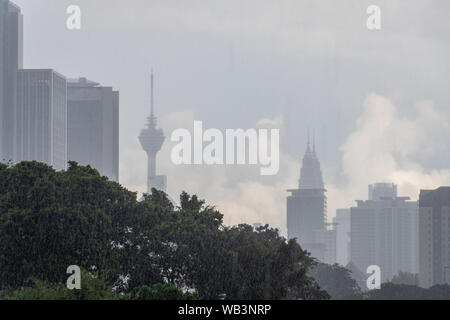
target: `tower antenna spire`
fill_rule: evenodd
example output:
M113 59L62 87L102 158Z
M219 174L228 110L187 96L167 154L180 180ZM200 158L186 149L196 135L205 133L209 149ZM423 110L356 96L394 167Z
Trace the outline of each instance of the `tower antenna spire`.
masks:
M315 154L316 150L316 138L315 129L313 129L313 151Z
M154 115L154 78L153 67L151 70L151 99L150 103L151 111L151 116L153 119Z
M311 148L310 137L310 129L308 125L307 132L307 152L310 152Z
M151 194L153 188L164 191L166 190L166 177L157 175L156 164L156 160L157 154L161 149L165 141L165 137L162 129L157 128L157 119L154 110L154 77L153 68L151 69L150 94L150 116L146 125L139 135L139 140L143 149L147 154L147 193Z

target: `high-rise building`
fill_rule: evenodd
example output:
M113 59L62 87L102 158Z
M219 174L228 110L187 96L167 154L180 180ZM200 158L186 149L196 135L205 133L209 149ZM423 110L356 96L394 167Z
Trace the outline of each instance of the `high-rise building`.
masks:
M371 200L381 200L384 198L395 198L397 195L397 187L395 184L391 183L375 183L377 184L373 184L369 185L368 199Z
M67 166L67 85L65 77L50 69L27 69L18 71L18 96L15 125L16 135L16 144L15 161L34 160L46 163L52 166L57 170L64 170Z
M68 142L67 146L68 150L68 160L77 162L82 165L89 165L97 170L103 175L114 181L118 181L119 175L119 92L115 91L110 87L104 87L97 83L84 78L68 80L67 90L67 110L68 114L67 127Z
M20 8L8 0L0 0L0 162L14 161L14 127L17 93L17 75L18 69L22 68L23 28L22 16Z
M157 119L154 113L154 77L152 72L151 77L151 91L150 116L145 128L141 132L139 139L143 149L147 153L148 163L147 194L151 194L152 188L163 191L166 191L167 180L166 176L158 175L156 173L156 157L162 146L165 140L165 137L161 128L157 128Z
M326 246L323 241L323 234L326 230L326 216L327 204L326 191L324 185L319 161L316 152L315 143L311 149L309 140L308 142L307 149L303 159L303 164L301 169L298 189L287 190L292 194L287 199L287 221L288 239L296 238L300 245L311 253L311 255L322 261L325 261Z
M435 190L421 190L419 201L419 256L420 261L419 282L420 286L427 288L437 284L450 284L450 187L442 187Z
M315 230L315 236L314 240L316 244L321 244L324 250L320 254L322 255L315 256L321 261L327 264L333 265L337 262L336 253L337 253L336 248L337 232L336 226L333 222L332 224L327 224L327 229L321 230Z
M386 184L379 185L382 190L378 190L378 183L368 188L372 194L368 197L375 200L358 201L356 207L351 208L351 262L364 273L369 265L378 265L381 270L381 278L383 282L389 281L401 271L414 274L418 274L418 207L416 201L409 201L409 197L397 197L396 186L391 184L392 197L385 196ZM383 193L382 197L376 196Z
M350 213L350 209L336 209L336 216L332 219L335 225L336 231L336 262L344 266L346 266L350 261L350 230L351 224Z

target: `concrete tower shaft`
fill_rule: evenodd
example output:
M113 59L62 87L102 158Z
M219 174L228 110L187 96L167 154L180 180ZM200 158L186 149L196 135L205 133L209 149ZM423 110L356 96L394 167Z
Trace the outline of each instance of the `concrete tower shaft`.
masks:
M154 188L164 191L166 190L165 181L165 176L156 176L156 158L157 154L161 149L166 137L164 135L163 130L157 127L157 119L154 113L154 77L152 71L151 78L151 101L150 106L151 108L149 117L145 128L141 132L139 138L142 147L147 154L148 160L148 193L151 193L151 189Z

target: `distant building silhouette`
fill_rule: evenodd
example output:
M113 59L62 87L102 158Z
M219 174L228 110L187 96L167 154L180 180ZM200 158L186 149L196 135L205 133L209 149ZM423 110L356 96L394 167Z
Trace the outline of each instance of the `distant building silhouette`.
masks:
M327 242L332 241L332 237L327 233L326 222L327 200L319 161L316 153L315 142L312 149L308 138L307 148L303 159L303 163L300 174L299 184L299 188L288 190L291 194L287 199L287 221L288 239L296 238L302 248L307 250L315 257L324 262L331 255L327 253ZM328 250L333 250L333 244Z
M350 262L350 232L351 228L350 209L336 209L336 215L333 219L333 221L336 226L336 262L344 266Z
M19 7L7 0L0 0L0 162L14 161L14 124L17 94L17 75L18 69L22 68L23 52L23 18Z
M68 82L68 107L68 119L67 123L68 135L68 161L72 160L84 165L89 165L96 169L103 175L108 177L114 181L118 181L119 177L119 92L115 91L110 87L104 87L97 83L83 78L71 79Z
M337 231L335 223L327 224L326 225L326 229L322 230L315 230L315 242L319 244L323 245L323 253L321 253L321 256L316 256L323 262L329 264L335 264L337 260L336 256L337 250L336 245L337 235Z
M369 185L368 199L371 200L381 200L384 198L393 198L397 197L397 187L395 184L391 183L375 183L377 184L373 184Z
M50 69L23 69L23 18L19 7L7 0L0 0L0 161L11 161L15 163L26 160L46 163L58 170L67 169L67 160L74 160L82 164L89 164L113 180L118 180L118 155L119 151L118 138L118 116L119 101L118 92L85 79L71 81L68 89L66 77ZM68 93L70 99L68 108Z
M67 85L66 78L52 70L48 69L27 69L18 71L18 97L15 121L16 143L15 161L34 160L52 165L56 170L61 170L66 169L67 165Z
M369 187L371 200L366 201L358 200L357 207L351 208L351 262L364 273L369 265L378 265L381 269L381 278L383 282L389 281L401 271L417 274L418 270L418 207L416 201L408 201L410 197L397 197L396 185L390 184L389 189L387 184L376 184Z
M154 113L154 77L152 71L151 78L151 92L150 115L145 128L141 132L139 138L142 147L147 154L148 164L147 193L151 193L152 188L166 192L167 182L166 176L157 175L156 164L156 157L162 146L165 140L165 137L162 129L157 128L157 119Z
M420 240L419 251L420 263L419 282L420 286L427 288L437 284L450 284L450 187L442 187L435 190L421 190L419 201L419 230Z

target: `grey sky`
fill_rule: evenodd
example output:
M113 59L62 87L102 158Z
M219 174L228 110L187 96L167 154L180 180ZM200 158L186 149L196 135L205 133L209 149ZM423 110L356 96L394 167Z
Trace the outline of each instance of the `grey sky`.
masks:
M224 128L253 127L262 119L284 118L284 155L289 158L277 181L244 174L237 168L223 174L209 169L160 167L160 172L169 175L169 190L175 198L179 188L189 187L212 202L220 200L223 195L214 196L206 190L216 174L223 176L221 192L236 192L238 186L251 189L247 199L255 195L254 206L237 201L234 207L221 208L230 216L241 210L244 217L225 220L231 223L243 221L263 220L284 228L284 190L295 186L298 174L295 162L304 151L307 126L316 128L319 154L325 174L325 183L331 187L330 203L333 199L367 194L365 189L340 195L337 190L347 188L350 179L344 158L354 154L350 149L355 146L361 147L372 139L358 141L371 126L364 116L372 113L363 105L390 109L389 102L396 107L391 120L422 131L424 123L432 128L422 134L437 145L429 152L420 152L426 141L408 149L409 138L394 130L391 135L403 137L402 144L387 149L379 147L380 152L390 152L396 160L395 173L415 170L426 176L430 169L446 170L449 165L448 131L447 122L435 127L413 106L422 101L428 101L439 118L449 118L450 93L448 89L450 44L449 0L370 0L243 0L126 0L13 0L22 7L25 18L25 67L51 67L69 77L84 76L119 90L121 95L121 181L131 188L140 189L145 185L145 155L140 149L137 138L149 109L149 71L152 66L156 73L156 111L165 127L165 134L170 137L170 127L195 119L204 121L207 127ZM71 3L81 6L83 17L81 31L68 31L65 26L66 9ZM369 4L378 4L382 11L382 30L375 32L366 29L366 9ZM259 207L257 194L270 193L269 186L276 186L278 194L273 202ZM427 184L442 183L442 171L437 179L427 180ZM360 176L358 188L365 184L374 183ZM193 179L197 174L200 178L187 184L179 180ZM163 162L169 160L163 151L159 159ZM383 179L399 176L394 174L379 177ZM329 203L332 210L340 204Z

